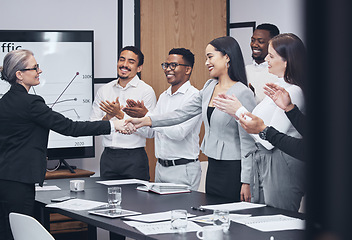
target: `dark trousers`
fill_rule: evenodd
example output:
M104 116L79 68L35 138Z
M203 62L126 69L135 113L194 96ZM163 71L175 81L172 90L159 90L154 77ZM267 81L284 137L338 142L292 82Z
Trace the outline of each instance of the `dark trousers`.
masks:
M100 176L107 179L117 179L115 180L124 179L136 179L145 180L149 181L150 178L149 173L149 163L147 155L144 146L140 148L130 149L117 149L105 148L101 156L100 163Z
M35 184L29 184L12 181L4 180L0 180L0 240L8 240L13 239L10 227L9 220L9 213L13 212L25 214L33 217L34 210L35 194Z
M217 160L212 158L208 158L208 167L206 177L206 193L209 194L219 196L227 199L232 202L236 202L240 201L241 182L240 178L241 174L241 160Z

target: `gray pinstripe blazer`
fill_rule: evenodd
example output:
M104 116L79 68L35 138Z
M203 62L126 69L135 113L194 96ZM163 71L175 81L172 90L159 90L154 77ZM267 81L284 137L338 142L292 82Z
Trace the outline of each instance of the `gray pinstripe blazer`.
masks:
M215 87L219 81L210 78L206 83L201 91L195 95L193 99L175 111L159 115L150 116L152 121L152 127L157 127L168 126L178 124L191 118L201 113L205 128L205 133L201 148L202 152L209 157L219 160L241 160L242 171L241 174L241 183L250 183L250 174L252 163L251 156L245 157L246 154L255 148L254 141L249 135L237 122L233 117L217 109L215 109L210 120L210 126L207 117L207 111L209 103ZM238 99L247 110L252 111L255 106L255 100L252 91L246 86L239 81L228 90L226 94L229 95L235 94Z

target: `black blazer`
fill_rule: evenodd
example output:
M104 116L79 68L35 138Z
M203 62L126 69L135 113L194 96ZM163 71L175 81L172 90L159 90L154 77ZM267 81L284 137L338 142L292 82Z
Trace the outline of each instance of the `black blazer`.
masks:
M81 136L110 134L111 128L109 121L83 122L79 122L73 121L54 111L49 108L42 97L35 95L29 94L23 86L19 84L15 84L10 89L0 100L0 179L16 181L26 183L43 183L46 171L46 165L47 149L49 130L52 130L61 134L74 137Z

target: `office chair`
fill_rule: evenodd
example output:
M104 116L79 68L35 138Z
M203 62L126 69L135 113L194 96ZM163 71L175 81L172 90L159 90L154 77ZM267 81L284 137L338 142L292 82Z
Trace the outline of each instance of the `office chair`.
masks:
M15 213L10 213L9 216L11 230L14 238L14 240L29 240L27 239L36 240L55 240L51 234L35 219L32 217L23 214Z

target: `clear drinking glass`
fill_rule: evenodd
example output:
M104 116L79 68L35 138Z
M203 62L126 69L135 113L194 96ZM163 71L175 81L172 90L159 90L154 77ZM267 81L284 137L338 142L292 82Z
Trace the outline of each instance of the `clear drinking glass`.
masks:
M185 210L172 210L171 213L171 228L178 231L180 233L185 233L187 228L187 211Z
M108 190L108 204L110 209L115 209L115 210L119 208L121 204L122 198L122 191L121 187L109 187Z
M229 210L214 210L213 215L213 225L218 225L222 226L224 232L228 231L230 226Z

